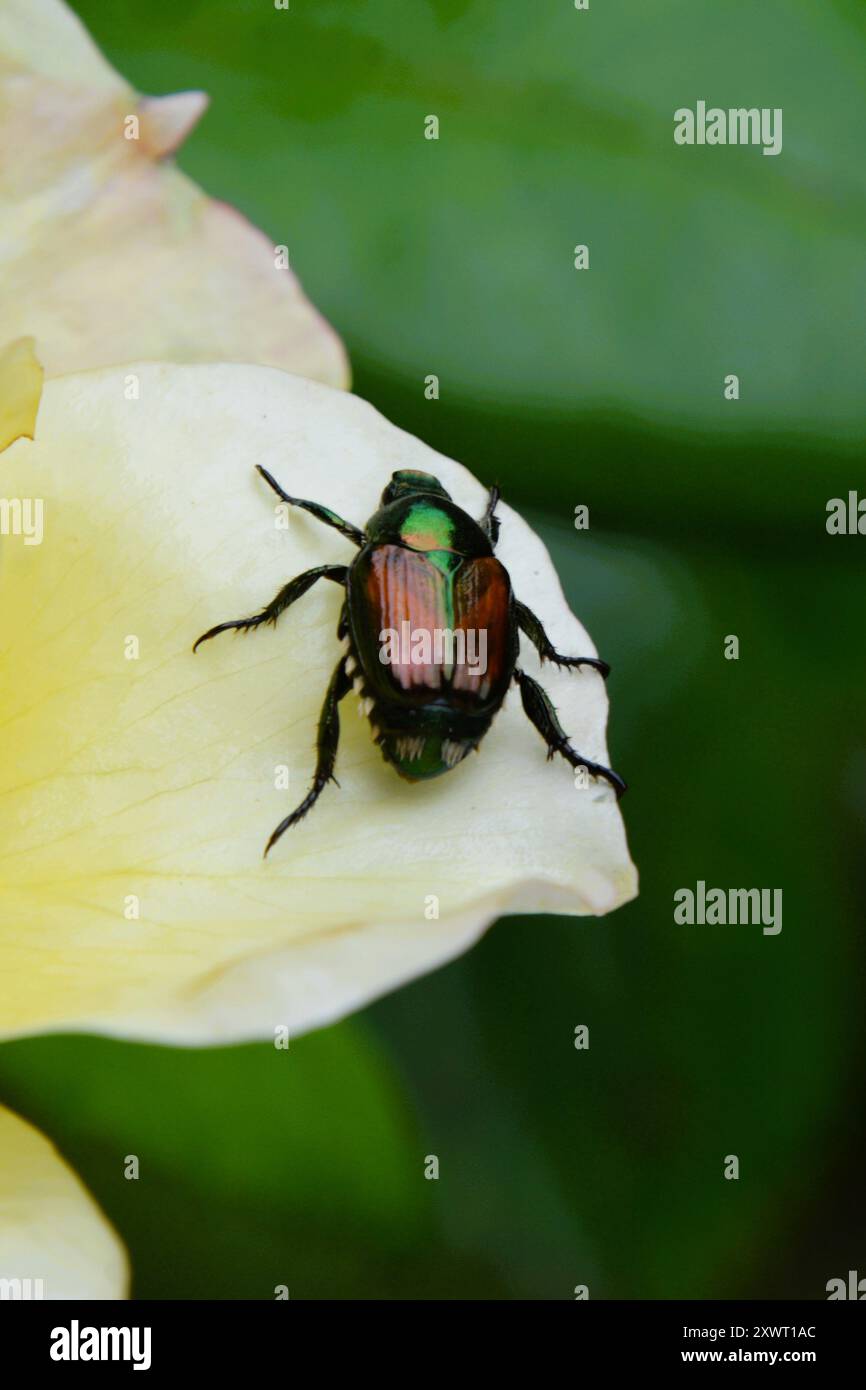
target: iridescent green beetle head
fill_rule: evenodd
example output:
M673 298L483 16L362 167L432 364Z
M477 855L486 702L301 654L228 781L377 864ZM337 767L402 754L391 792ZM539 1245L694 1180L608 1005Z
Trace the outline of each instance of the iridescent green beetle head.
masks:
M449 493L435 476L427 473L411 470L398 470L393 473L390 481L384 489L380 505L385 506L399 499L414 495L432 494L449 499Z

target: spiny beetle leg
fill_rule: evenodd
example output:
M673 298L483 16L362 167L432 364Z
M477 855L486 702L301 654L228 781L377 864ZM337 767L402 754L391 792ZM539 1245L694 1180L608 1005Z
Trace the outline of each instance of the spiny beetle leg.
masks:
M345 584L348 571L347 566L331 564L317 567L301 574L283 586L273 600L258 614L250 617L224 622L207 631L196 640L192 649L194 653L199 645L225 631L232 630L247 631L267 623L275 624L281 613L311 588L321 578L327 578L338 584Z
M627 784L616 772L585 757L572 747L560 724L555 710L547 694L539 684L524 672L517 670L514 675L520 686L522 702L525 713L547 744L549 759L559 752L574 768L585 767L590 775L604 779L613 787L619 799L627 789Z
M312 786L307 795L294 811L282 820L270 836L264 852L265 857L286 830L299 822L313 806L329 781L336 781L333 775L340 735L339 702L353 686L345 668L345 658L341 658L334 670L321 711L316 741L317 761Z
M541 622L527 606L515 599L515 609L518 626L536 648L542 661L549 661L562 667L578 667L584 665L594 668L605 678L610 674L610 667L608 663L598 658L567 657L557 652L549 640Z
M480 523L481 528L491 543L491 547L495 549L499 537L500 525L499 519L495 515L495 510L500 498L500 491L498 485L494 485L490 488L487 506L483 517Z
M342 519L339 515L322 505L308 500L298 499L287 494L268 471L264 467L257 465L257 470L277 495L288 504L305 510L327 525L334 528L360 548L365 542L364 532Z

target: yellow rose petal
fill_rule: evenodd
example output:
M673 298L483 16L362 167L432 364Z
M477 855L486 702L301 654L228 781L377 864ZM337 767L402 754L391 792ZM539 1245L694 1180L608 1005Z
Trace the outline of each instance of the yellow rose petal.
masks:
M115 1233L83 1185L46 1138L22 1119L0 1106L0 1299L107 1300L127 1297L128 1273L125 1252Z
M311 305L272 242L232 208L209 197L162 156L174 149L204 110L206 97L194 91L161 98L142 98L105 62L77 19L59 0L4 0L0 7L0 322L4 338L33 334L48 376L137 358L253 361L277 366L341 387L348 383L347 359L340 339ZM291 229L282 229L277 242L288 245Z
M43 382L43 370L36 356L34 340L30 337L23 337L0 349L0 453L21 436L33 439Z
M296 510L285 530L275 497L254 469L262 463L294 494L310 496L363 526L394 469L412 468L437 474L460 505L480 517L486 491L466 470L401 431L353 396L263 367L138 365L47 382L35 442L13 444L4 457L7 490L42 503L42 541L7 536L0 580L0 1030L10 1033L73 1025L190 1042L269 1036L280 1023L297 1032L329 1021L464 950L498 914L512 912L606 913L635 894L636 883L617 803L604 783L578 788L566 762L549 761L513 690L476 755L437 781L408 785L384 764L353 693L344 700L337 777L308 818L261 859L271 829L305 794L313 769L315 731L327 683L341 652L335 634L342 593L321 582L280 618L277 628L222 636L191 654L192 640L214 623L256 612L289 578L317 564L352 561L352 543ZM567 607L545 546L517 514L504 505L499 551L520 597L539 613L560 650L592 655L592 642ZM541 677L578 749L605 763L606 685L595 672L566 673L545 668ZM543 933L526 940L527 970L544 946ZM531 649L520 660L531 673L539 664Z

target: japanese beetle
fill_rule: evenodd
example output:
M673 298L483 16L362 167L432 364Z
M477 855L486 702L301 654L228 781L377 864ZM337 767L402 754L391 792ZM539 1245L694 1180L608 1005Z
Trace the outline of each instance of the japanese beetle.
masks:
M396 471L383 491L379 508L361 531L321 504L289 496L264 467L257 470L283 502L307 511L357 545L359 552L350 565L329 564L310 569L288 582L259 614L218 624L198 638L192 649L226 630L246 631L271 622L323 577L346 589L336 633L344 648L328 687L318 724L316 769L309 794L272 832L264 853L309 811L333 776L339 737L339 702L354 685L385 760L404 778L413 782L447 773L480 744L514 679L519 684L524 711L547 745L549 758L558 752L573 766L610 782L619 797L627 787L617 773L584 757L571 745L542 686L517 666L520 632L534 644L541 659L566 667L590 666L606 678L610 667L596 657L564 657L553 648L538 617L514 596L507 571L494 554L500 527L495 513L500 491L492 487L484 516L478 523L458 506L435 476L417 471Z

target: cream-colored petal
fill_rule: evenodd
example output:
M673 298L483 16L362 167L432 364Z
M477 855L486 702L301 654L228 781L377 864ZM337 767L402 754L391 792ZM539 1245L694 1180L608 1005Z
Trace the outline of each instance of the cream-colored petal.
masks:
M128 1272L125 1252L115 1233L85 1188L48 1140L24 1120L0 1106L0 1298L109 1300L126 1298L128 1287Z
M0 349L0 452L20 437L33 438L43 382L43 370L35 352L35 344L32 337L22 337Z
M139 137L146 152L153 158L161 158L177 149L200 119L208 105L207 95L199 91L186 91L163 97L145 98L140 101L138 110L140 118Z
M384 764L352 694L346 698L337 776L310 816L261 859L267 834L308 788L320 702L340 651L335 634L341 592L323 580L270 628L245 635L227 634L191 653L191 643L207 626L257 611L288 578L316 564L350 561L356 551L338 534L296 510L282 530L277 500L254 470L262 463L293 493L313 497L362 526L394 469L436 472L460 504L480 516L487 494L466 470L397 429L355 397L262 367L140 365L47 382L35 442L20 440L2 455L6 491L44 502L42 544L6 537L0 592L0 1026L6 1033L80 1024L132 1035L199 1041L270 1035L281 1022L297 1032L328 1021L460 952L500 913L537 910L602 914L634 895L636 884L617 803L604 783L578 789L565 762L549 762L513 691L477 755L435 782L407 785ZM520 596L536 610L561 650L591 655L592 643L565 603L545 546L506 505L499 551ZM542 677L574 742L588 757L607 762L605 682L591 670L571 674L545 669ZM544 946L543 934L526 938L527 968ZM539 669L531 650L522 664Z
M59 0L3 0L0 9L0 324L4 338L34 334L48 376L138 358L263 362L338 386L348 384L347 360L340 340L304 296L291 269L283 268L273 243L233 209L208 197L169 162L156 161L176 147L204 110L205 95L193 91L162 98L141 98L105 62L77 19ZM274 241L290 246L291 228L283 228Z

